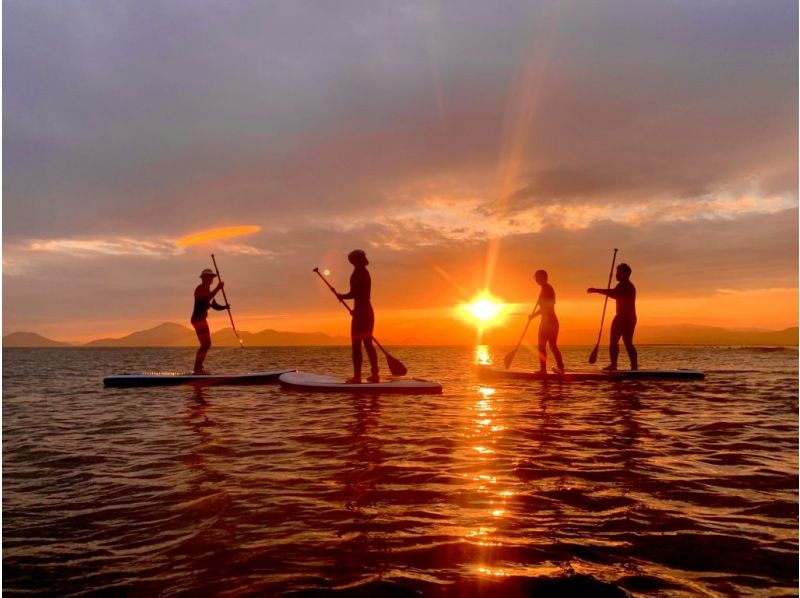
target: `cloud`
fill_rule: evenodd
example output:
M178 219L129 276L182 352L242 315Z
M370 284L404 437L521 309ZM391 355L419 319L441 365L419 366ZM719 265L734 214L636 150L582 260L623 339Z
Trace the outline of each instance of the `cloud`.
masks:
M182 248L197 244L208 243L234 237L253 234L261 231L263 227L256 225L246 225L244 226L238 226L226 227L202 231L183 236L175 242L176 246Z
M27 272L38 265L46 265L51 254L58 261L70 258L101 258L105 257L172 258L185 254L188 248L206 244L226 254L272 257L280 254L275 251L250 245L230 243L226 239L260 231L260 227L237 227L230 229L218 229L201 233L195 233L176 239L155 238L147 239L114 238L98 239L68 238L22 240L21 242L6 243L4 250L4 274L15 275Z
M508 197L508 215L542 204L573 203L598 205L672 199L689 203L711 194L738 193L744 184L760 189L752 196L796 196L797 48L794 2L773 2L768 10L748 2L698 6L692 1L645 5L608 0L587 6L506 1L491 9L478 3L346 4L333 11L308 3L230 4L195 2L141 7L84 0L66 10L45 2L11 3L8 8L6 123L6 190L7 236L44 237L153 234L152 228L169 237L188 227L203 228L218 220L222 205L228 219L284 226L306 216L362 215L389 208L400 191L434 178L455 181L445 195L466 184L489 201ZM504 181L510 157L518 164Z
M27 245L27 250L33 252L47 252L78 257L89 255L162 257L177 254L177 249L173 243L165 242L142 241L129 239L108 240L92 239L88 240L74 239L50 239L48 240L32 240Z

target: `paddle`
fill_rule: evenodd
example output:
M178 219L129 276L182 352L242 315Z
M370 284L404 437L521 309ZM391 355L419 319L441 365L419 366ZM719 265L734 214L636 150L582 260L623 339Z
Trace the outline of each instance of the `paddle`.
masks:
M378 347L384 354L387 360L388 365L391 372L394 376L404 376L407 372L407 368L398 360L389 354L373 335L372 339ZM337 299L348 311L353 316L353 311L345 301L339 298L336 290L320 272L316 266L313 270L323 281L331 291L337 298Z
M593 364L597 361L599 346L602 334L604 319L608 300L608 296L606 294L601 319L600 329L598 335L597 343L590 355L588 360L589 364ZM610 287L613 274L616 256L618 249L615 247L607 285L607 290L610 290Z
M235 334L239 342L242 349L244 349L243 341L236 330L230 307L227 307L227 309L234 334ZM211 254L212 259L218 279L221 283L222 280L217 265L214 254ZM229 305L226 295L225 291L223 286L222 290L223 298L226 304Z
M504 359L505 369L509 369L521 344L521 343L525 336L530 323L533 318L529 317L525 325L524 329L516 346ZM539 300L537 298L537 302L534 308L532 313L535 312L539 304Z

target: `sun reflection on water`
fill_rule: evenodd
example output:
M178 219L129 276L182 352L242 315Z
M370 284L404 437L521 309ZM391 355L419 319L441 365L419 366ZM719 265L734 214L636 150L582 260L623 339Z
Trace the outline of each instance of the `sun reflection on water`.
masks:
M504 398L497 388L475 385L473 402L465 406L469 414L466 424L465 437L468 444L463 448L472 450L473 467L467 479L471 480L471 500L475 507L471 514L469 523L463 533L463 540L486 551L504 545L505 528L512 513L509 509L509 501L513 501L516 493L513 489L515 482L504 473L506 467L498 460L499 444L506 429L503 410ZM476 568L481 575L501 576L509 575L508 570L494 567L485 561ZM476 349L475 358L477 362L491 362L487 346L480 346Z
M492 357L488 345L477 345L475 349L474 356L474 363L481 365L492 365Z

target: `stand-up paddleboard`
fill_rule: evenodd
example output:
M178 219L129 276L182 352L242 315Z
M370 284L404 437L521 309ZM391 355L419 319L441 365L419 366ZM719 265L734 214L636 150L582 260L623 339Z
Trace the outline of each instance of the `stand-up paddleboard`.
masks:
M222 385L257 385L277 382L280 375L286 373L296 371L292 369L279 370L238 374L213 374L197 375L190 373L166 372L153 372L138 374L115 375L105 377L103 381L105 387L131 387L177 385L186 384L199 386Z
M599 370L585 370L567 371L563 373L543 373L536 370L504 369L498 366L486 365L474 365L473 369L480 377L490 379L523 380L554 381L615 381L648 379L653 380L697 380L706 377L703 371L691 369L655 369L621 370L610 372Z
M279 382L283 387L297 390L315 392L333 392L379 394L442 394L442 385L436 382L412 378L401 378L389 379L376 383L346 383L339 377L303 372L292 372L280 375Z

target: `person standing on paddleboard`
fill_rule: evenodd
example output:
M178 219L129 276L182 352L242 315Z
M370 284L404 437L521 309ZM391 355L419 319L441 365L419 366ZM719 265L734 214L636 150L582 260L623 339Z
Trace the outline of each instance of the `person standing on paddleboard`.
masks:
M616 301L616 314L611 325L610 343L609 350L611 364L603 369L607 371L616 371L619 353L619 341L622 337L631 365L631 370L638 370L638 355L633 342L633 335L637 320L635 307L636 293L635 286L629 281L632 271L629 265L623 263L616 267L616 279L619 283L612 289L603 289L591 288L587 289L587 293L595 293L608 296Z
M352 357L354 372L354 376L346 381L350 383L360 383L363 357L361 350L362 341L368 356L371 367L371 375L367 378L367 382L379 382L379 371L377 354L373 344L374 314L370 300L371 290L371 277L366 267L369 263L363 250L357 249L348 253L348 260L354 267L350 280L350 291L345 294L336 293L339 300L354 299L351 325Z
M197 286L194 292L194 308L191 317L191 323L195 330L201 347L197 350L193 373L200 375L207 374L203 368L203 363L211 344L211 336L207 321L208 312L210 308L220 311L229 309L230 305L219 305L214 299L215 295L224 288L224 282L220 281L215 288L211 290L211 285L217 273L210 269L204 269L200 275L201 284Z
M556 361L556 366L552 369L556 374L565 372L562 355L557 345L557 341L559 330L559 322L555 312L556 297L554 289L548 282L548 273L543 270L537 270L534 275L535 282L541 286L540 294L533 312L529 316L529 320L541 314L541 319L538 334L538 348L540 368L540 372L546 373L547 356L546 352L548 343Z

